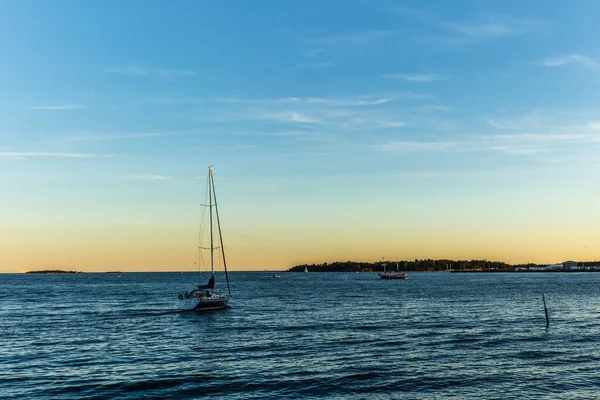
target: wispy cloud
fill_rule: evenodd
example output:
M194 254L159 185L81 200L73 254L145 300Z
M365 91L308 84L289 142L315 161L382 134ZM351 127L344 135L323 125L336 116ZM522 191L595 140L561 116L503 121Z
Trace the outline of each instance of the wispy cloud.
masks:
M548 158L555 158L572 161L600 151L600 123L597 110L579 110L575 111L551 109L552 110L536 109L520 115L498 116L484 119L488 126L484 131L489 132L491 127L494 133L469 132L454 130L450 136L437 134L433 139L424 139L407 128L402 139L398 139L396 132L385 140L379 135L380 142L369 147L378 151L392 153L423 152L435 152L458 153L464 152L495 153L518 156L530 156L541 162L547 162Z
M571 64L575 64L580 65L591 68L596 68L600 67L598 62L592 58L585 56L577 54L570 54L570 55L562 57L553 58L542 61L541 64L547 67L558 67L567 65Z
M128 175L124 177L128 180L138 181L153 182L160 182L171 181L175 179L172 177L162 175L158 174L134 174L132 175Z
M263 130L259 131L248 131L234 132L235 135L263 136L272 136L291 137L314 136L319 134L319 131L305 130L288 131L284 130L266 131Z
M137 139L142 139L160 137L166 136L173 135L173 133L135 133L113 134L105 134L85 133L69 136L64 137L65 140L76 141L101 141Z
M196 72L191 70L173 69L159 68L133 64L134 65L116 66L105 67L104 70L106 73L138 76L153 76L160 77L165 79L172 80L183 77L195 76Z
M497 175L518 174L522 174L522 171L511 171L507 169L501 170L489 170L485 171L479 170L467 170L447 171L449 170L433 171L405 172L401 173L402 176L408 177L425 179L448 178L471 178L493 176Z
M438 25L449 32L453 32L456 36L447 38L450 41L462 42L467 43L511 37L538 32L544 24L540 21L526 18L519 18L510 16L496 15L490 15L486 17L480 17L473 21L447 21L439 20Z
M382 76L385 78L403 80L407 81L414 82L424 83L437 81L445 78L443 76L436 74L413 74L397 73L392 74L387 74Z
M323 48L319 48L315 49L312 49L307 52L307 56L310 57L315 58L323 56L327 54L327 49Z
M304 41L325 44L346 43L353 44L365 44L370 42L392 37L400 33L398 31L390 30L367 30L369 31L341 33L317 38L308 38ZM316 49L322 52L324 49Z
M320 123L321 121L320 119L316 118L297 112L289 111L291 112L266 113L256 115L256 119L271 120L275 121L288 122L311 123Z
M292 125L296 128L312 126L316 125L321 126L327 126L331 129L338 128L343 128L346 130L361 130L391 128L399 128L407 125L407 123L399 118L393 113L373 113L365 111L350 109L341 109L337 108L329 109L314 109L303 110L305 111L259 112L254 112L236 113L231 117L242 120L252 120Z
M356 95L337 97L298 97L254 98L232 97L215 99L219 104L213 109L207 105L203 105L202 121L232 125L244 121L245 127L234 132L230 127L223 127L232 134L245 134L249 132L267 132L273 136L315 136L315 127L319 128L319 136L328 136L355 133L362 131L375 130L381 131L402 128L418 120L437 120L433 115L441 110L447 111L451 110L440 105L406 104L414 101L418 102L434 97L430 95L410 92L370 95Z
M394 152L415 151L434 150L453 148L458 144L451 142L435 142L413 141L395 141L393 140L386 143L378 145L372 146L377 150L385 152Z
M495 38L513 35L523 32L515 26L511 26L507 24L499 23L482 24L462 23L447 23L446 26L450 29L469 37L486 38Z
M13 158L18 157L24 158L35 157L45 157L68 158L110 158L115 156L112 154L105 155L88 153L73 153L51 152L0 152L0 157L9 157Z
M218 101L229 103L263 105L287 104L308 105L326 105L334 107L340 107L347 106L352 107L381 105L396 100L418 99L433 98L431 95L407 92L399 93L383 95L375 95L353 96L334 98L308 97L291 97L268 99L253 99L233 97L229 98L219 98Z
M521 115L497 117L487 117L483 120L491 127L508 131L515 131L519 134L525 132L540 134L553 134L566 132L571 134L596 132L600 133L600 122L598 119L598 114L596 110L587 111L583 110L572 112L556 109L537 109Z
M337 64L332 62L324 61L324 62L302 63L297 65L292 68L292 70L313 69L322 69L331 68L337 65Z
M332 58L338 62L347 58L360 57L370 54L376 54L388 47L396 48L404 40L411 40L409 35L399 30L364 30L366 31L343 32L335 33L318 37L303 38L303 41L309 46L315 46L316 48L308 50L307 54L310 59L305 66L310 66L331 67L330 63ZM318 59L320 62L313 61Z
M370 146L376 150L384 152L421 152L440 151L463 152L500 152L518 155L519 154L525 155L529 154L555 152L564 152L571 151L578 146L600 145L600 132L590 132L592 133L536 134L529 133L474 136L455 141L443 140L437 141L403 140L390 140L384 143Z
M429 38L437 42L443 43L466 44L511 37L538 32L544 26L543 22L534 19L517 17L505 15L480 15L471 20L458 21L454 20L448 20L438 15L421 10L401 7L391 10L394 13L421 20L423 23L442 30L444 32Z
M478 147L483 150L494 151L499 151L514 154L528 154L572 151L573 146L588 146L594 144L600 144L600 135L596 134L540 134L522 133L524 134L496 135L489 137L485 137Z
M253 144L233 144L229 145L214 145L204 146L201 148L207 148L226 149L234 150L243 149L252 149L257 148L260 146Z
M200 103L207 100L202 98L196 97L142 97L138 99L143 103L148 104L158 104L162 105L167 104L189 104Z
M28 109L35 110L56 111L63 111L78 110L85 109L84 105L75 104L72 104L68 105L40 105L29 107L28 108Z
M516 134L494 135L491 138L499 142L545 144L568 143L568 142L577 143L600 143L600 132L593 133L561 133L538 134L530 133Z

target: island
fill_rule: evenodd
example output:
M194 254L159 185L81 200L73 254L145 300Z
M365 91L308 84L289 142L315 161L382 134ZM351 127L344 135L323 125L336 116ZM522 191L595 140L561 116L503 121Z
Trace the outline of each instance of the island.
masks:
M28 271L24 273L29 274L80 274L84 272L76 271L56 270L39 270L37 271Z
M286 271L291 272L384 272L384 265L387 270L412 271L437 271L460 272L600 272L600 262L592 261L580 262L570 261L554 264L536 264L532 263L512 265L503 262L484 260L467 260L427 259L417 260L411 261L379 261L373 262L339 261L330 263L297 265Z

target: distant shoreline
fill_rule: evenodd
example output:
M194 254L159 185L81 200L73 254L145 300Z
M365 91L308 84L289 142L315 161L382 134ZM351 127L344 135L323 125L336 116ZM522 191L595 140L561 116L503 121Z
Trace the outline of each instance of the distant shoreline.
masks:
M405 260L399 261L388 261L384 260L373 262L339 261L331 263L297 265L286 271L290 272L379 272L396 270L401 271L427 272L432 271L445 271L453 273L478 273L525 272L529 273L534 272L600 272L600 262L592 261L583 262L567 261L557 264L533 264L533 263L513 265L498 261L480 260L469 260L426 259L410 261Z
M80 274L85 272L76 271L56 270L38 270L36 271L28 271L24 273L27 274Z
M449 270L448 273L567 273L596 272L600 272L600 268L593 268L588 269L580 269L576 270L568 269L542 270L517 270L513 269L505 270Z

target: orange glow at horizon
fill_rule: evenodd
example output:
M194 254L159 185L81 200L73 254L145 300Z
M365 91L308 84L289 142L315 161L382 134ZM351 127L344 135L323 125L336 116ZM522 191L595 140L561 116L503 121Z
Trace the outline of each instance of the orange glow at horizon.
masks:
M316 234L290 229L277 235L264 233L253 234L236 232L224 237L229 270L284 270L298 264L340 261L378 261L383 257L388 260L441 259L484 259L507 262L512 264L532 262L546 264L568 260L593 261L597 256L597 249L584 243L600 242L598 234L594 237L588 232L572 233L568 235L540 228L527 237L517 236L505 231L466 230L438 233L424 229L387 231L341 230L339 235L333 227ZM183 234L155 229L151 232L127 230L117 232L97 230L94 234L80 235L69 232L54 235L18 236L3 238L2 261L0 272L18 272L43 269L59 269L85 271L193 271L196 243L190 229Z

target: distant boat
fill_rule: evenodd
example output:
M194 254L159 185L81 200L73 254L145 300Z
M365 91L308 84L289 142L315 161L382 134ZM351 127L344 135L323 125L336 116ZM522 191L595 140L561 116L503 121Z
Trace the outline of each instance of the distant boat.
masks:
M380 279L400 279L404 280L408 279L408 274L404 273L397 273L394 271L393 271L380 275Z
M271 277L275 278L279 278L281 277L277 274L275 274Z
M408 274L406 273L400 273L398 270L398 262L396 262L396 271L392 271L386 272L386 265L387 264L383 263L384 271L382 274L379 274L380 279L397 279L404 280L408 279Z
M304 273L308 273L308 270L306 266L305 265Z
M212 166L209 166L208 183L208 190L209 204L207 204L209 216L209 229L208 234L210 238L210 247L206 248L199 246L198 250L210 250L210 259L211 277L206 285L199 285L194 289L178 296L179 300L178 306L181 311L193 311L216 310L226 308L231 296L231 290L228 277L221 231L213 178ZM214 265L215 261L214 250L219 248L221 249L224 270L224 274L227 286L228 294L220 294L215 292L215 276ZM216 218L218 234L219 247L215 247L213 236L213 213Z

